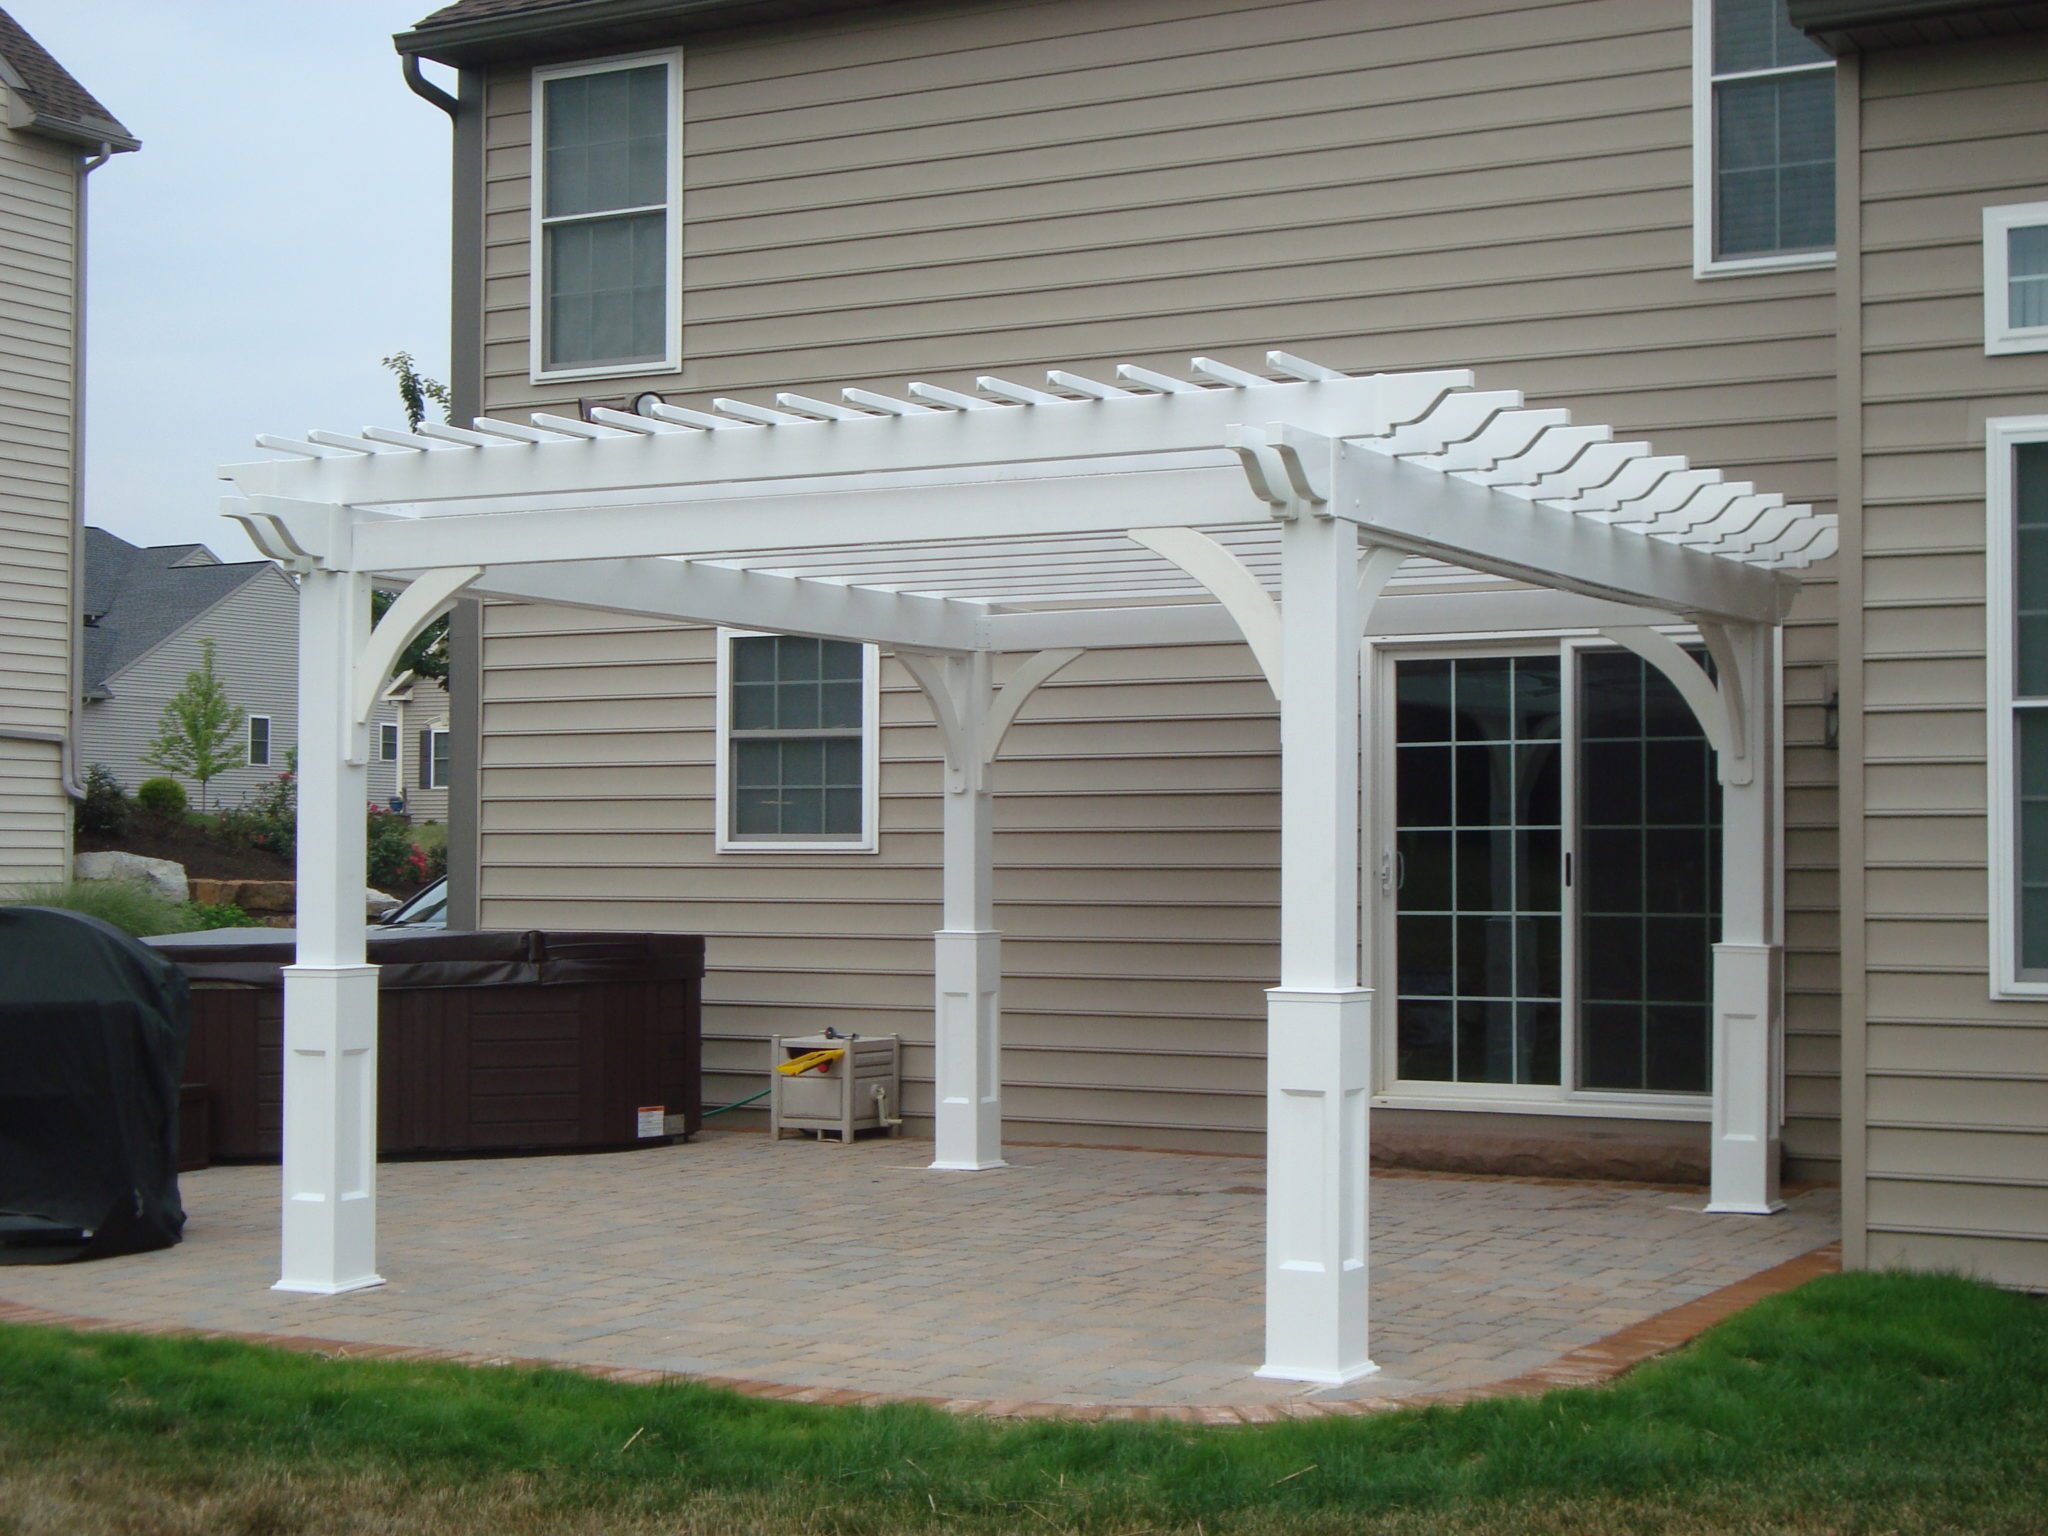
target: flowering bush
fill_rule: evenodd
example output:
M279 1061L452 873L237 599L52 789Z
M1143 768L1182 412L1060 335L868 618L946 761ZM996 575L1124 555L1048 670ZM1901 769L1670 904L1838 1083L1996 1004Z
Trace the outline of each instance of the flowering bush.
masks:
M272 852L287 860L294 859L296 832L296 774L291 766L286 771L253 792L238 806L222 811L220 819L220 832L229 839Z
M371 884L381 889L389 885L418 884L425 867L424 857L411 839L410 820L404 814L392 812L371 804L368 808L368 873Z

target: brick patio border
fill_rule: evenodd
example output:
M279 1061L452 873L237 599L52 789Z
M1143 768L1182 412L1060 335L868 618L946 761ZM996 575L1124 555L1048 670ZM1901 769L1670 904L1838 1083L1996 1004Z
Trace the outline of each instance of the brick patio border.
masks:
M634 1384L689 1382L758 1398L828 1406L869 1407L908 1402L956 1414L1003 1419L1150 1420L1221 1425L1269 1423L1287 1419L1360 1416L1398 1409L1537 1395L1558 1388L1591 1385L1611 1380L1644 1361L1674 1351L1714 1325L1760 1301L1840 1269L1841 1243L1834 1242L1663 1312L1565 1354L1543 1367L1492 1383L1392 1397L1332 1400L1310 1397L1237 1406L1061 1403L1011 1399L950 1398L798 1386L740 1378L405 1346L368 1344L312 1337L127 1322L58 1312L0 1299L0 1322L176 1338L225 1339L341 1359L378 1359L575 1371L594 1378Z

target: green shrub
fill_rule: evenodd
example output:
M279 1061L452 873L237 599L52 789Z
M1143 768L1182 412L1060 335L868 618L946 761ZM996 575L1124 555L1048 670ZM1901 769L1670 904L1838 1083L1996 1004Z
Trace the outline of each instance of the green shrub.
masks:
M293 766L288 766L284 772L248 795L240 805L223 810L219 819L219 831L228 840L271 852L288 861L295 857L296 810L296 776Z
M181 909L189 920L189 931L196 931L250 927L249 915L235 903L213 903L187 902Z
M448 865L448 846L444 838L425 849L425 864L424 877L427 882L446 877Z
M187 932L197 927L190 914L190 905L171 902L140 881L109 880L105 881L79 881L27 887L17 895L6 898L6 904L54 907L94 916L135 937Z
M114 836L125 830L134 808L113 772L106 765L95 763L88 768L83 782L84 796L74 809L74 827L79 834Z
M186 792L173 778L157 776L143 781L138 788L135 799L142 809L154 815L168 819L183 816L188 804Z
M367 824L367 864L370 883L380 889L388 885L417 881L425 861L413 843L409 819L403 815L369 805Z

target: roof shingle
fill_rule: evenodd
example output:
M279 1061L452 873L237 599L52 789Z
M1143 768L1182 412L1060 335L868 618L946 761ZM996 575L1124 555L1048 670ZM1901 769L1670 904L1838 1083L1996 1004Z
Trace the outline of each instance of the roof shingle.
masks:
M121 151L139 148L139 142L111 113L4 9L0 9L0 74L12 74L11 87L24 98L35 116L32 128L88 143L106 143Z
M242 586L274 568L269 561L219 563L203 545L183 544L147 548L135 546L98 527L86 527L83 629L83 685L88 696L102 693L107 681Z

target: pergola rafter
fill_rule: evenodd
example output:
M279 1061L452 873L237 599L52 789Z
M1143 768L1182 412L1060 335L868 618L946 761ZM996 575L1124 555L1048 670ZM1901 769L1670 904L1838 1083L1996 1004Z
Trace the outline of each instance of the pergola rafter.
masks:
M1039 386L983 375L971 390L911 382L900 394L864 388L622 412L259 438L283 458L228 467L229 507L264 551L302 575L301 934L287 985L285 1287L328 1292L374 1283L374 977L346 897L362 885L363 680L458 593L861 641L894 650L929 697L945 748L943 927L935 937L936 1167L1000 1166L1000 935L993 929L992 773L1004 735L1032 690L1090 647L1247 640L1281 703L1282 976L1269 998L1267 1375L1340 1382L1370 1369L1365 1334L1365 1127L1372 992L1359 963L1361 846L1359 648L1362 636L1576 631L1605 634L1673 677L1719 753L1726 798L1724 934L1715 959L1714 1209L1764 1211L1776 1204L1777 942L1771 883L1774 639L1804 568L1835 549L1834 519L1474 382L1460 370L1354 377L1277 350L1263 374L1199 357L1185 379L1126 362L1110 381L1055 368ZM1712 677L1658 627L1697 624L1715 659ZM371 580L412 584L375 632L366 613ZM998 689L993 656L1029 652Z

